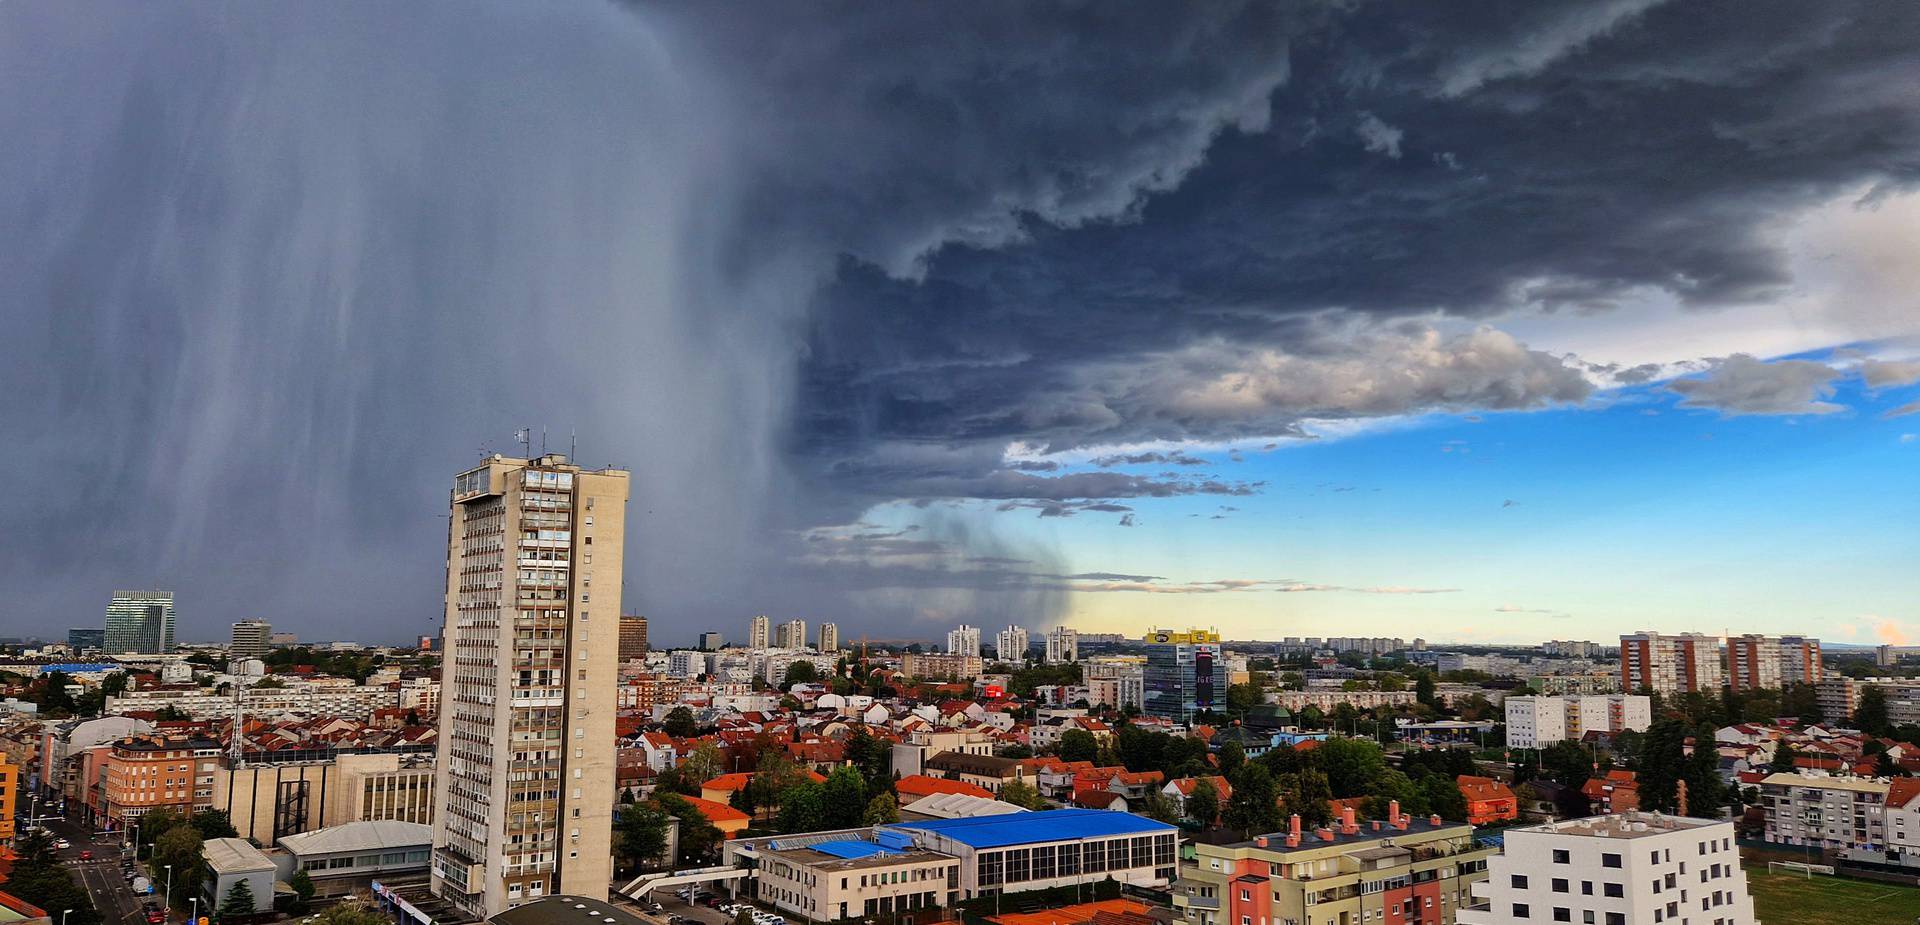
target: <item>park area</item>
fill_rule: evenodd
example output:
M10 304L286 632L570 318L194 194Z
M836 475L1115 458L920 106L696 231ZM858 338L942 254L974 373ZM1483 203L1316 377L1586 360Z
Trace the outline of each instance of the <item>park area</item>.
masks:
M1803 874L1783 871L1770 874L1762 867L1747 869L1749 890L1754 900L1756 918L1767 925L1911 925L1920 919L1920 888L1816 874L1809 878Z

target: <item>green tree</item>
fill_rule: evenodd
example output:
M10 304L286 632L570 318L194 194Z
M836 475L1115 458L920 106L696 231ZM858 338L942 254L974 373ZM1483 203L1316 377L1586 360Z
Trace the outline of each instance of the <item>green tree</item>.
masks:
M775 825L779 832L786 833L809 832L827 827L828 821L823 786L810 780L805 780L781 790L779 797L779 809Z
M1342 798L1368 795L1375 783L1387 770L1384 755L1379 746L1369 740L1334 737L1324 741L1311 753L1314 761L1325 774L1334 796Z
M1019 780L1015 780L1003 785L997 797L999 801L1031 810L1040 810L1046 805L1037 789L1031 785Z
M689 781L700 785L724 773L724 758L717 746L710 742L702 742L682 761L680 766Z
M194 812L190 823L204 839L238 837L238 832L226 811L210 807Z
M1248 835L1279 830L1281 816L1278 806L1278 795L1272 774L1264 764L1249 762L1241 767L1230 781L1232 791L1222 815L1222 822L1225 827Z
M1056 754L1062 761L1093 761L1098 751L1098 742L1090 731L1079 728L1072 728L1062 733L1056 748Z
M1775 773L1782 773L1794 771L1797 752L1789 742L1779 741L1769 764L1769 771Z
M644 803L622 805L617 812L615 824L616 849L620 855L642 869L661 859L665 853L668 845L669 816L657 806Z
M698 728L694 715L691 709L685 706L678 706L669 711L663 722L663 731L669 735L678 738L690 738L697 734Z
M1865 687L1859 697L1852 719L1854 726L1870 736L1887 736L1892 728L1884 690L1875 684Z
M710 860L716 847L722 840L722 835L701 812L683 796L675 793L662 793L657 790L653 797L662 810L679 820L678 859L681 866L702 866Z
M170 899L176 907L185 906L187 899L198 891L197 887L205 878L202 837L192 825L175 825L160 836L155 843L149 869L157 874L156 881L165 881L164 869L171 864L173 888Z
M1418 676L1415 683L1415 698L1417 703L1430 707L1438 708L1437 691L1437 686L1432 673L1423 671Z
M16 856L5 886L7 892L44 910L75 910L67 915L67 925L99 925L100 918L92 903L89 892L69 876L69 869L58 859L52 836L43 829L21 836L15 848Z
M1242 718L1256 706L1262 702L1263 695L1259 687L1250 683L1231 684L1226 691L1226 705L1228 716L1237 719Z
M1464 821L1467 817L1467 803L1455 780L1444 775L1430 773L1418 779L1417 783L1426 799L1428 811L1449 820Z
M1581 787L1592 775L1592 762L1588 752L1576 742L1562 740L1540 751L1539 761L1549 779L1568 787Z
M812 683L818 681L818 672L816 666L807 661L795 661L788 664L780 688L787 691L797 684Z
M294 907L292 911L296 913L304 912L311 902L316 892L315 886L308 872L304 869L299 869L288 879L288 885L295 895Z
M1221 808L1219 792L1210 780L1203 778L1195 782L1185 801L1184 815L1203 827L1210 828L1218 822Z
M844 743L844 755L846 760L860 772L869 793L876 793L890 788L891 748L889 744L872 736L864 725L855 725L850 729Z
M1702 818L1718 818L1720 809L1727 801L1724 784L1719 773L1715 728L1711 723L1702 723L1695 729L1693 750L1681 775L1687 786L1687 815Z
M878 825L899 822L899 806L892 791L882 791L868 801L861 821L863 825Z
M392 920L386 915L363 901L357 900L349 900L344 902L331 906L315 915L313 925L392 925Z
M1150 790L1133 810L1135 814L1166 823L1175 824L1179 822L1182 814L1180 805L1169 796L1158 790Z
M1221 746L1217 754L1218 768L1221 775L1229 776L1247 761L1244 747L1238 742L1230 741Z
M1673 813L1677 805L1677 785L1685 770L1685 725L1677 719L1663 719L1652 724L1644 734L1636 769L1641 810Z
M1315 768L1304 768L1299 771L1277 777L1275 783L1285 805L1285 813L1301 815L1304 824L1321 825L1330 822L1333 816L1330 801L1333 795L1325 772Z
M223 898L217 913L222 919L244 917L252 915L256 912L255 901L251 888L244 878L235 881Z
M860 825L868 799L866 785L859 771L851 766L844 765L834 769L828 776L823 788L824 807L828 828L850 828Z

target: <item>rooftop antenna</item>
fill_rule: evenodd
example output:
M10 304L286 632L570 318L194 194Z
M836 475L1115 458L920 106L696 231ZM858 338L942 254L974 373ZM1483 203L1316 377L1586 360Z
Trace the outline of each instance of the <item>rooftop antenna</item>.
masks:
M547 428L543 425L541 442L542 450L542 456L547 455Z
M523 428L515 431L514 438L515 442L522 445L526 456L531 457L531 428Z
M570 429L569 458L570 461L577 461L577 430Z

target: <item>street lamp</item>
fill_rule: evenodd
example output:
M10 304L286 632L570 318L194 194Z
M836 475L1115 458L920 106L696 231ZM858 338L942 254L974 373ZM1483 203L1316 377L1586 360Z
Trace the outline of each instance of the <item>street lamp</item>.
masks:
M66 920L66 916L73 910L71 908L62 910L61 917L61 925L65 925Z
M163 894L163 900L165 908L170 910L170 888L173 865L163 865L166 872L165 888Z
M198 920L197 910L198 896L196 895L191 898L191 915L188 921L187 925L195 925Z

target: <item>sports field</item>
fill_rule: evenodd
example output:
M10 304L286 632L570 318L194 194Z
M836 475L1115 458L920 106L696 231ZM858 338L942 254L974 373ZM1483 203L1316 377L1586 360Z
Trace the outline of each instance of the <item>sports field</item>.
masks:
M1810 880L1803 875L1784 872L1769 875L1764 867L1747 869L1749 889L1754 901L1756 915L1764 925L1913 925L1920 916L1920 888L1828 876L1814 875Z

